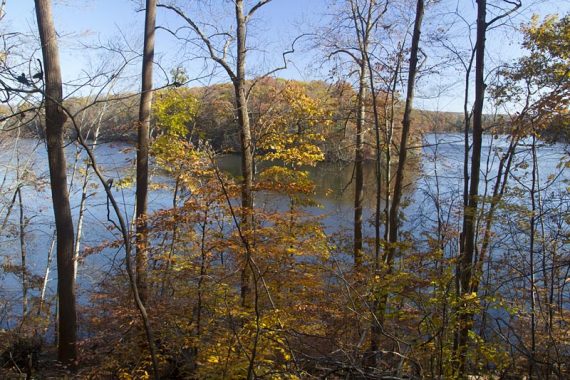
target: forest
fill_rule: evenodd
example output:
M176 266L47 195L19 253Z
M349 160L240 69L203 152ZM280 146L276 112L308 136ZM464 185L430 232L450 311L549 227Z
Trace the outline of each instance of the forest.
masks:
M566 1L514 0L143 0L86 2L1 0L0 5L0 371L0 379L569 379L570 373L570 6Z

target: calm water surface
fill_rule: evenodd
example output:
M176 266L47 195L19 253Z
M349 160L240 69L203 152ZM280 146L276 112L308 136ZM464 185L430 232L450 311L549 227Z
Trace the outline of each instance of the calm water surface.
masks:
M46 148L41 141L25 139L17 141L4 141L0 156L0 222L4 221L15 190L16 177L22 178L24 185L22 189L26 219L26 247L28 254L27 266L30 273L43 277L54 228L48 179ZM420 158L407 173L408 181L405 191L406 217L402 230L421 238L420 232L434 228L436 199L449 210L460 207L462 200L462 187L463 137L458 134L429 134L425 136ZM309 170L316 187L315 199L322 207L309 209L310 214L321 215L327 232L350 231L353 214L353 164L323 163ZM106 196L93 177L90 184L81 247L94 247L102 242L117 239L116 233L108 229ZM111 177L117 182L134 175L134 150L130 146L119 143L108 143L96 147L96 157L106 176ZM567 172L560 173L559 163L570 156L568 148L562 144L546 145L542 144L539 149L539 165L542 184L552 175L558 176L554 184L547 190L551 192L565 192L570 178ZM119 249L105 249L102 253L90 256L81 265L79 275L79 294L101 280L101 275L121 266L123 255ZM19 230L18 222L19 208L15 204L0 240L0 262L20 264ZM495 173L501 153L507 146L506 138L485 136L482 166L484 170L481 181L482 191L493 182ZM71 187L71 201L76 222L83 178L84 155L80 155L75 166L76 149L72 144L67 150ZM365 166L365 234L373 235L373 212L375 205L375 164L371 162ZM0 298L16 305L21 295L21 284L14 275L0 271ZM531 159L529 147L523 144L517 153L514 174L520 183L528 183ZM134 209L134 191L133 187L115 188L114 192L130 222ZM149 209L156 210L170 207L173 193L167 190L153 190L149 197ZM239 175L240 157L235 155L220 157L218 163L221 169ZM268 204L277 208L288 208L288 199L279 196L267 194L258 196L257 205ZM53 295L55 288L54 258L48 292ZM169 183L169 178L156 176L154 180ZM449 221L458 225L460 221L455 214ZM25 169L16 170L18 162Z

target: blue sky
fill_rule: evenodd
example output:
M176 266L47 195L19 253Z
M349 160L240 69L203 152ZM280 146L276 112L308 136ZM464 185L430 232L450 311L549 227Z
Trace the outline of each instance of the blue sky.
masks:
M88 49L85 45L130 44L134 54L141 49L144 14L140 10L140 0L55 0L53 4L56 28L60 36L60 47L64 81L70 81L83 76L96 66L103 67L112 65L114 59L99 50ZM261 72L277 63L281 53L298 34L310 31L327 20L327 14L333 10L335 1L327 0L274 0L260 11L257 19L251 30L257 50L249 60L251 72ZM461 96L462 92L461 73L448 67L440 70L439 74L422 80L419 84L417 105L422 108L457 111L461 109ZM191 77L198 77L212 70L210 65L204 73L204 61L194 58L197 52L183 49L180 44L164 31L159 31L157 37L157 59L166 70L183 62ZM17 30L33 36L37 34L35 23L34 4L33 0L7 0L6 15L2 23L2 30ZM518 48L519 37L512 26L491 31L488 40L489 66L515 57L521 52ZM474 0L443 0L437 7L429 8L426 14L426 29L448 24L449 13L456 9L468 20L475 20ZM291 68L279 75L290 78L307 80L323 78L326 73L314 71L322 59L316 51L293 54ZM570 11L570 6L567 1L560 0L538 1L531 2L523 0L524 12L511 23L515 26L528 19L532 13L564 13ZM222 7L229 7L231 13L231 2L224 0L202 0L202 4L211 3L215 9L210 16L213 22L222 22L225 18ZM163 10L159 10L157 24L171 26L178 25L177 17ZM129 70L133 80L125 85L136 88L140 63L134 60ZM215 81L224 81L224 75L218 71ZM430 60L440 53L429 52ZM161 81L161 72L157 70L157 82ZM458 38L465 38L462 34L460 30ZM400 0L395 3L402 3L407 0ZM186 1L188 5L196 1Z

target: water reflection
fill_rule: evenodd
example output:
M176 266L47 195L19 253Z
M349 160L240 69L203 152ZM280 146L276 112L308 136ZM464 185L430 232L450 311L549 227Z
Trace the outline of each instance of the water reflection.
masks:
M355 192L353 180L354 172L354 163L332 162L322 162L314 167L304 167L302 168L310 173L310 177L315 185L315 200L320 203L329 204L334 204L338 206L348 206L352 207L354 203L354 194ZM376 206L376 162L367 160L364 164L364 207L368 209L374 209ZM241 175L241 165L240 156L235 154L221 156L217 159L217 163L221 169L235 176ZM420 165L418 160L411 159L405 176L406 180L405 193L409 195L413 192L416 181L419 174ZM384 187L387 172L384 167L381 173L381 179ZM259 170L269 165L268 163L263 163L258 166ZM395 165L392 169L392 176L395 172ZM382 207L385 206L383 197Z
M420 159L412 160L406 173L405 197L410 205L404 210L407 218L402 227L402 232L410 232L420 240L422 233L433 229L435 218L435 203L451 211L448 222L459 228L462 202L463 136L456 134L430 134L425 136L425 145ZM27 226L26 246L28 253L28 269L32 274L43 275L54 226L47 175L48 171L45 147L36 140L24 139L0 151L0 217L4 219L16 185L16 164L19 151L20 163L29 162L28 183L22 188ZM314 198L322 207L306 209L312 214L322 216L322 221L328 234L343 230L350 234L352 227L354 196L353 165L327 162L307 169L316 186ZM89 189L89 196L82 243L85 247L116 239L115 231L109 230L106 197L96 180L92 179ZM125 144L104 144L97 147L96 156L106 175L115 179L115 183L134 174L134 148ZM79 288L88 291L93 284L100 281L103 274L121 267L123 256L121 248L114 248L86 258L79 272ZM508 145L507 137L484 136L482 189L490 188L502 153ZM376 167L374 162L366 162L364 166L364 235L373 236L373 214L376 196ZM19 264L19 248L17 212L13 211L0 238L0 262ZM540 144L539 155L542 186L551 175L558 173L560 160L569 156L566 146L559 144L550 145ZM16 276L0 271L0 298L16 306L21 293L20 282ZM517 153L513 174L520 182L528 181L529 166L523 164L530 161L528 142L523 141ZM172 190L162 188L153 190L149 196L149 208L153 210L171 207ZM131 220L134 204L134 188L126 187L113 190L127 217ZM287 209L290 200L280 194L257 194L257 206ZM236 176L240 173L240 158L237 154L218 157L218 164L224 170ZM71 198L75 222L77 217L82 179L81 171L76 169ZM564 193L569 176L564 172L547 191ZM71 145L67 147L69 174L73 171L75 147ZM54 295L56 282L53 276L49 286L49 293ZM85 164L85 155L81 154L78 159L79 167ZM155 177L155 181L172 182L163 177ZM381 174L384 182L387 175L385 169Z

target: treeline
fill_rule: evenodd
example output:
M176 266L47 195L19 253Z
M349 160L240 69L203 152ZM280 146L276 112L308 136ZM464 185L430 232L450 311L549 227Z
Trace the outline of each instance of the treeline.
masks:
M352 161L351 148L355 117L351 105L357 95L353 87L345 82L329 83L322 81L303 82L269 77L255 82L255 89L250 95L252 120L259 120L270 103L277 100L278 93L287 83L302 87L309 97L320 100L328 111L329 118L327 127L323 129L325 140L322 146L327 160L334 161ZM198 103L198 112L191 125L187 125L190 136L208 141L215 150L221 152L239 152L239 126L235 118L231 84L219 84L206 87L178 88L180 96L192 99ZM99 142L121 141L131 143L136 142L137 134L136 124L137 116L137 95L128 93L98 99L97 104L93 105L88 97L65 99L64 103L73 114L87 105L86 111L80 111L78 115L85 139L93 138L90 134L94 123L100 123ZM411 113L415 126L412 138L417 144L421 139L422 134L435 132L454 133L462 133L464 129L464 114L459 112L415 110ZM23 137L40 138L45 137L45 131L33 106L28 105L32 110L24 115L24 121L19 129ZM541 131L541 137L547 141L568 141L567 117L559 116ZM485 115L485 129L492 134L507 134L511 127L507 118L502 115ZM397 99L395 118L401 118L402 108L402 99ZM385 93L377 99L379 109L386 110ZM75 131L68 123L67 128L68 138L72 138ZM17 129L11 128L9 121L2 127L13 134ZM366 153L367 159L372 159L374 155L370 146ZM6 106L1 113L8 116L11 112ZM370 131L368 140L374 140L374 134ZM386 120L388 115L384 114L382 118Z
M327 111L327 120L321 120L325 137L322 147L328 160L352 161L351 147L355 118L352 105L357 95L353 87L347 82L328 83L323 81L304 82L270 77L252 81L254 85L250 97L251 107L250 114L254 123L259 123L267 110L272 103L279 101L280 93L286 85L299 86L311 99L318 100ZM219 84L205 87L178 87L177 92L180 97L187 98L188 102L196 102L197 111L196 118L188 125L189 137L208 141L214 149L220 152L239 152L239 125L236 121L231 84ZM98 98L96 104L91 104L92 100L88 97L72 98L64 100L65 105L76 117L86 139L93 138L91 134L95 123L100 125L99 142L122 141L132 143L136 142L137 134L136 124L138 95L126 93L109 97ZM421 133L438 132L461 132L463 115L455 112L441 112L414 110L412 116L416 125L413 138L416 142L421 140ZM24 113L23 119L17 122L22 125L18 128L23 137L38 138L45 138L45 129L41 123L40 116L33 105L28 104L30 111ZM395 118L401 118L402 110L401 99L397 99ZM76 132L68 122L66 126L68 138L72 138ZM378 107L385 110L385 94L378 97ZM17 131L8 121L4 125L5 133ZM365 154L370 160L374 155L370 147ZM8 115L12 112L5 107L1 114ZM369 141L374 139L373 131L368 131ZM159 98L162 91L157 91Z

